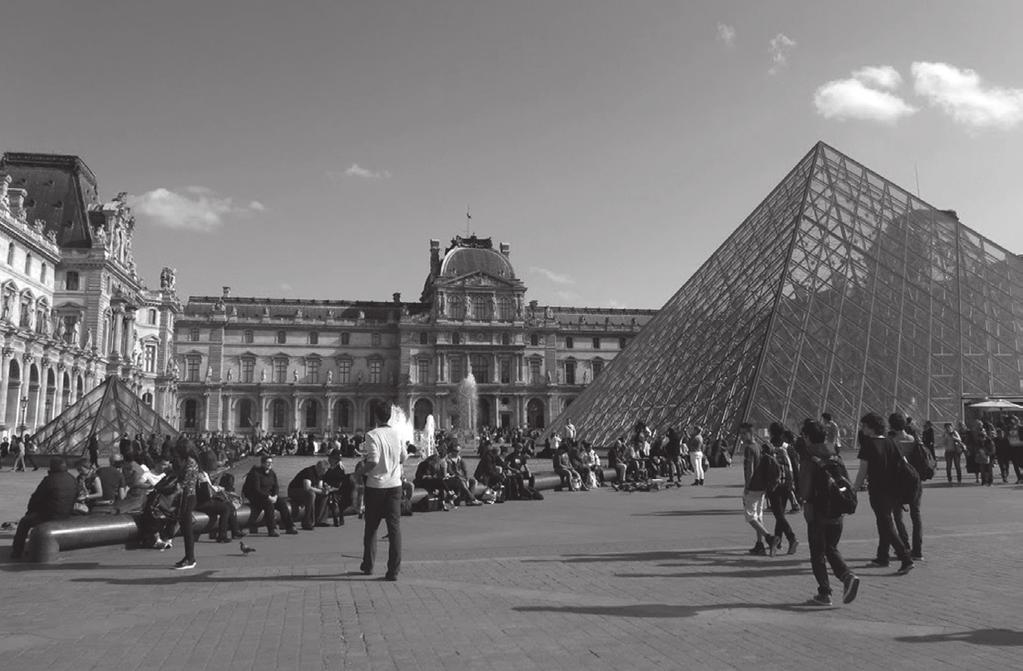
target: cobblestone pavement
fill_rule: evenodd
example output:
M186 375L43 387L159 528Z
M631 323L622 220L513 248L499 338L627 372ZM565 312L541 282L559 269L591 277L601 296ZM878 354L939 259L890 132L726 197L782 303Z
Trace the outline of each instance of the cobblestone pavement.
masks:
M69 552L53 566L1 563L0 667L8 671L43 669L570 669L802 669L955 669L1018 668L1023 632L1015 617L1019 598L1017 563L1023 549L1023 490L1011 484L992 487L929 485L924 497L925 559L909 576L896 577L892 569L864 568L875 549L873 519L865 500L847 525L841 549L864 581L855 603L821 611L801 604L816 591L803 543L796 555L765 558L745 554L753 539L739 508L739 468L711 470L707 486L631 494L602 490L585 493L550 493L544 502L518 502L403 518L405 556L399 583L386 582L358 575L362 525L352 517L345 526L274 539L259 535L245 540L258 551L243 558L236 545L198 544L198 568L184 572L169 569L182 552L106 548ZM806 536L802 517L794 515L797 535ZM13 476L3 472L0 487Z

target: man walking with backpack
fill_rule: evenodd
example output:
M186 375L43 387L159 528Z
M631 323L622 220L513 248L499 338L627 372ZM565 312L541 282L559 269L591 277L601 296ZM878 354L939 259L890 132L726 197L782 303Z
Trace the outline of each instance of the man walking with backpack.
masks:
M769 444L763 445L763 458L772 459L777 463L765 472L771 480L765 483L767 500L775 519L774 535L775 541L775 550L780 550L783 536L788 542L787 555L795 554L798 544L795 534L786 518L786 507L794 487L793 467L788 451L789 445L785 440L786 429L779 422L773 422L769 427Z
M854 486L858 491L869 476L869 501L875 515L879 537L878 554L871 564L880 567L887 567L889 563L888 548L892 547L901 562L897 575L905 575L915 567L909 552L897 533L893 516L895 508L901 506L896 491L896 474L897 462L903 458L894 443L885 436L885 421L878 413L868 413L860 420L860 431L859 468Z
M889 428L892 433L891 437L901 454L917 472L922 480L930 479L935 472L927 457L929 453L918 438L908 433L906 419L902 413L895 412L889 415ZM916 493L908 503L912 530L911 557L915 560L922 560L922 537L921 502L922 488L918 488ZM910 545L910 538L903 521L902 506L896 506L893 510L895 525L903 545ZM887 547L884 554L887 555Z
M818 584L818 593L807 602L812 606L832 606L832 594L827 569L828 562L834 574L843 583L843 603L849 604L856 598L860 580L848 567L837 547L843 531L843 516L855 511L856 491L848 479L848 474L834 444L828 441L825 427L819 422L807 418L802 426L801 433L806 450L801 456L802 462L799 497L804 501L804 517L807 523L807 535L812 570Z

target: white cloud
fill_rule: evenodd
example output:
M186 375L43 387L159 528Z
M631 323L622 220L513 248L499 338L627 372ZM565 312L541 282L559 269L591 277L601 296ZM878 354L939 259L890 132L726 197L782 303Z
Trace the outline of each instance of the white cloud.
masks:
M911 66L915 92L927 99L930 104L940 108L958 122L973 128L994 127L1008 129L1023 121L1023 89L1019 89L985 86L977 72L970 69L961 69L945 63L915 62Z
M575 292L567 290L558 290L554 293L561 301L568 302L572 302L577 301L581 298L579 294Z
M728 47L733 47L735 42L736 34L734 26L722 23L717 23L717 38Z
M825 118L841 120L854 119L874 121L885 123L894 123L904 117L916 113L917 109L907 103L900 97L889 91L897 88L901 83L901 76L892 66L868 66L853 72L850 78L833 80L821 85L815 92L813 101L818 113Z
M894 67L886 65L880 66L867 66L853 72L852 77L864 84L887 90L893 90L898 88L902 82L902 77Z
M769 70L769 74L774 75L778 73L787 66L789 53L797 46L796 42L782 33L780 33L770 40L769 47L769 51L771 55L772 66Z
M360 166L356 163L353 163L343 174L348 177L354 177L366 179L386 179L391 177L390 171L386 170L381 170L375 171Z
M558 273L554 271L541 267L532 266L528 269L530 273L532 273L540 275L557 284L575 284L575 280L571 277L567 275Z
M253 201L247 206L236 206L230 197L221 196L211 189L200 186L187 186L179 192L160 187L137 196L131 196L128 201L138 219L163 227L209 232L223 225L226 219L232 216L241 216L266 209L257 201Z

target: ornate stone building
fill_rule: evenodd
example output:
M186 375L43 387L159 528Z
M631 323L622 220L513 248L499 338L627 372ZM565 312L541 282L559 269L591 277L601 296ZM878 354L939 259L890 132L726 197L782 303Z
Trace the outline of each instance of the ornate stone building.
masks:
M296 430L320 433L366 429L369 411L373 404L396 402L413 414L417 428L433 413L439 427L461 426L455 395L457 386L471 370L478 386L478 424L505 427L542 427L565 408L585 386L605 368L656 311L545 306L525 301L526 287L516 275L510 261L510 246L475 237L456 237L443 253L439 240L430 240L429 273L419 302L405 302L395 293L392 302L288 300L232 297L226 286L221 296L190 298L175 328L177 363L182 373L179 385L178 424L182 430L285 433Z
M99 201L96 177L79 157L62 155L6 153L0 161L0 255L0 285L3 301L0 323L3 359L0 374L0 431L36 430L110 375L118 375L161 414L172 416L176 410L171 350L174 321L181 308L174 290L173 270L164 269L160 291L148 291L137 272L132 250L135 223L124 193L107 203Z

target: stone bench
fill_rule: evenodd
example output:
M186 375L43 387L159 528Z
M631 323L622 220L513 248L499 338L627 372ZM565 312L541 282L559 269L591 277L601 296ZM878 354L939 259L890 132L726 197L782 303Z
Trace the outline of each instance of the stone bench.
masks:
M26 551L28 561L40 563L56 562L60 552L94 547L135 544L139 542L142 526L142 512L116 514L96 513L45 522L33 527L29 535ZM561 478L554 472L535 473L535 489L540 490L553 490L561 486ZM204 513L196 511L193 515L195 533L208 533L210 529L210 517ZM239 528L246 528L252 511L247 504L236 510ZM412 504L417 503L428 496L427 490L416 488L412 496ZM614 469L608 468L603 470L608 481L616 477ZM473 494L478 496L486 489L478 483ZM350 506L343 514L355 514Z

